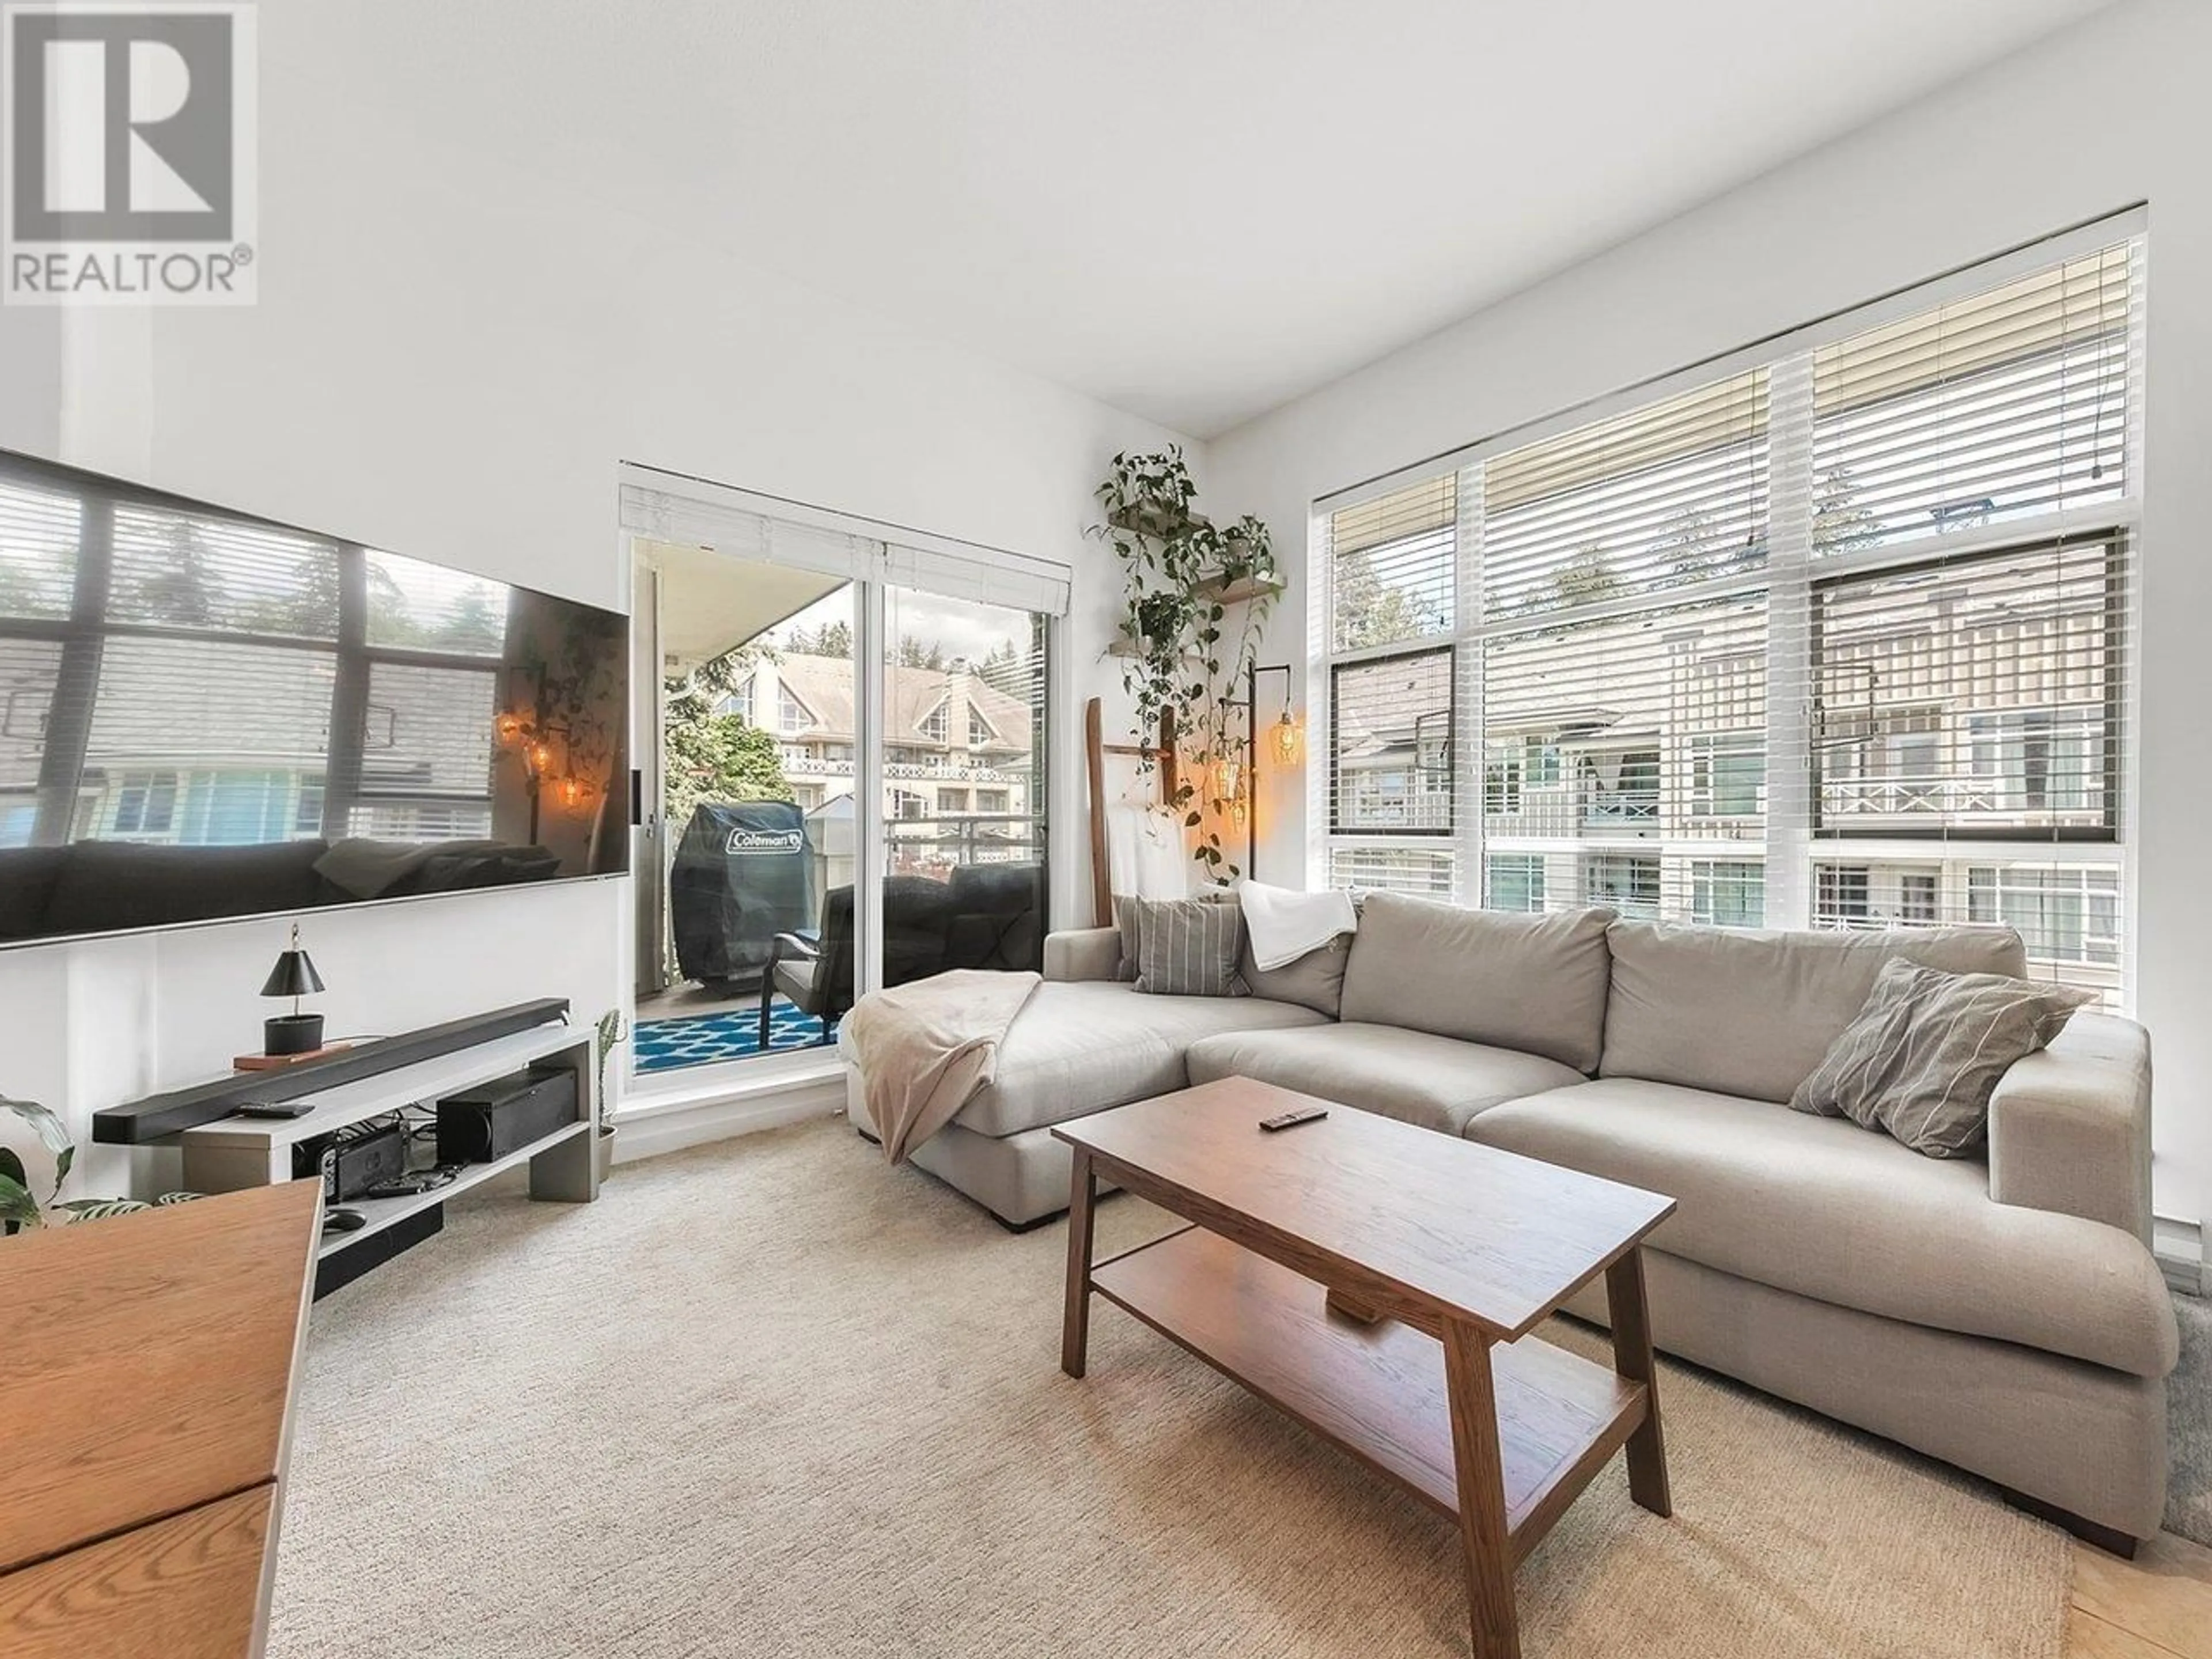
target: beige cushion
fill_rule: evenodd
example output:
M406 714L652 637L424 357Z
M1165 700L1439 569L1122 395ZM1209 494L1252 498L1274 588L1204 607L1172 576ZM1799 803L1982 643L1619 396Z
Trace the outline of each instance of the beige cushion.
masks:
M1884 964L1864 1007L1789 1101L1793 1110L1848 1118L1866 1128L1879 1129L1925 1156L1964 1157L1978 1152L1985 1138L1990 1098L2000 1079L2018 1061L2049 1045L2076 1009L2098 999L2095 992L1984 974L1952 974L1896 958Z
M1346 1024L1291 1030L1249 1031L1206 1037L1191 1045L1187 1064L1193 1085L1232 1075L1257 1079L1455 1135L1474 1115L1498 1103L1584 1082L1580 1072L1541 1056L1379 1024Z
M1260 970L1253 956L1248 929L1244 935L1238 974L1253 995L1307 1006L1333 1019L1340 1013L1344 981L1352 935L1343 934L1285 965L1271 970Z
M1463 908L1435 901L1379 891L1367 894L1347 966L1340 1016L1346 1021L1393 1025L1543 1055L1585 1073L1596 1068L1606 1015L1609 963L1605 932L1613 913L1600 908L1531 915Z
M1620 921L1607 931L1613 968L1600 1074L1645 1079L1779 1103L1787 1101L1861 1011L1883 964L1896 956L1955 973L2025 974L2026 957L2018 935L2006 928L1902 929L1886 932L1764 932Z
M1978 1162L1924 1158L1885 1135L1841 1120L1808 1116L1769 1103L1628 1079L1614 1078L1495 1106L1469 1121L1466 1138L1675 1197L1679 1210L1651 1235L1656 1247L1719 1270L1838 1305L1944 1330L2014 1341L2148 1377L2165 1376L2177 1358L2177 1340L2166 1289L2152 1255L2126 1232L2080 1218L1993 1202Z
M1047 981L1039 985L1012 1024L1000 1048L995 1080L972 1097L954 1121L977 1133L997 1138L1188 1086L1183 1053L1195 1039L1221 1031L1318 1024L1322 1017L1304 1007L1255 998L1207 998L1143 994L1121 981Z

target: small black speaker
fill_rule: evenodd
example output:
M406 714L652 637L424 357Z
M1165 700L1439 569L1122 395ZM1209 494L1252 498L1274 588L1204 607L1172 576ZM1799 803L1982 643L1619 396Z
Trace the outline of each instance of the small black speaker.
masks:
M577 1073L570 1067L547 1067L511 1076L438 1101L436 1110L437 1158L441 1164L495 1162L537 1141L578 1119Z

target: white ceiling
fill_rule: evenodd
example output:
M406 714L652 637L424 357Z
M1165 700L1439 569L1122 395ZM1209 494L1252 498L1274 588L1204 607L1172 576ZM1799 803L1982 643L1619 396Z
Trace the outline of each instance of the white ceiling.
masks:
M796 568L730 557L708 548L641 540L635 548L649 566L661 574L659 646L665 667L686 672L793 617L827 595L849 585L844 579Z
M1201 437L1225 429L1947 83L2111 0L320 0L263 9L265 51L325 57L354 83L422 123L578 179L827 292Z

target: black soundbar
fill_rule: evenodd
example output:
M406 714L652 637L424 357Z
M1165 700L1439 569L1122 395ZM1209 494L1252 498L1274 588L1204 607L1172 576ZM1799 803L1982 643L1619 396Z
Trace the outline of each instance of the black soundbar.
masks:
M228 1116L243 1105L289 1100L335 1085L386 1073L524 1030L566 1019L570 1003L563 997L523 1003L371 1042L319 1060L275 1071L242 1074L95 1111L93 1139L106 1144L143 1145Z

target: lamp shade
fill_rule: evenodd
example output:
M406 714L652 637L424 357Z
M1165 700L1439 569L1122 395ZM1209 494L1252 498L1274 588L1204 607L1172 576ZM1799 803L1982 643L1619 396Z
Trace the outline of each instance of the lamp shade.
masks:
M298 997L322 992L325 987L307 951L293 947L282 951L259 993L264 997Z

